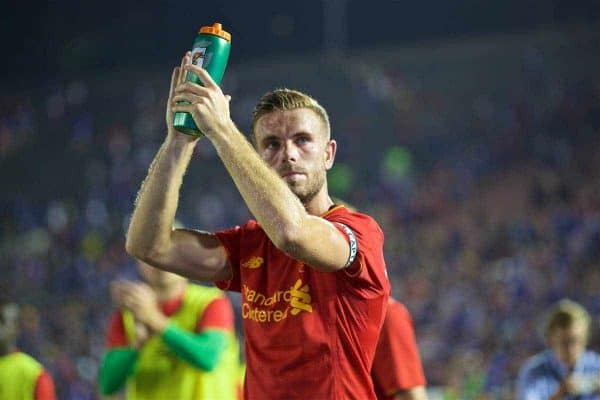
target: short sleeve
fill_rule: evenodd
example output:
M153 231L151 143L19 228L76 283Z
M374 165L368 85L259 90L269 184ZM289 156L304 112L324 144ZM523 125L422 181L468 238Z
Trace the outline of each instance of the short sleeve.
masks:
M232 306L230 300L224 296L213 300L206 307L202 315L199 319L197 324L196 331L198 333L206 329L218 329L233 332L234 328L234 315Z
M34 400L55 400L55 389L53 379L45 369L39 376L36 382Z
M228 280L219 281L215 282L215 285L222 290L240 291L240 248L242 229L239 225L230 229L217 232L215 234L225 249L228 257L228 261L232 272L232 277Z
M350 246L352 246L351 239L347 230L350 229L356 238L356 256L353 262L345 268L336 272L344 280L349 283L348 288L362 297L377 297L383 294L389 295L390 288L383 255L383 233L375 221L366 215L358 213L346 213L339 215L333 215L327 219L334 224L338 230L343 233Z
M416 340L413 324L410 315L404 306L399 303L389 302L385 318L380 335L372 368L372 375L375 382L387 395L401 390L407 390L419 386L423 386L426 382Z
M120 311L116 311L111 317L106 334L106 347L110 349L117 347L123 347L128 345L122 315Z
M350 250L349 258L346 266L344 266L344 270L350 277L358 275L362 269L365 263L364 256L364 252L360 252L360 248L356 234L353 229L344 224L338 222L334 222L334 226L342 233L343 233L349 246Z

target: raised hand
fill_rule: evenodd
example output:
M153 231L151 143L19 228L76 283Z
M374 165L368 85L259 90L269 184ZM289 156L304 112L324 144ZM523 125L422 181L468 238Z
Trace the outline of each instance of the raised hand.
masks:
M191 114L199 130L210 139L216 135L226 133L232 123L230 116L229 103L230 97L223 94L220 88L212 79L207 71L188 62L182 65L180 75L185 75L185 72L192 72L197 75L204 86L183 80L174 88L174 96L170 99L172 108L172 112L187 112ZM179 102L187 102L187 104Z

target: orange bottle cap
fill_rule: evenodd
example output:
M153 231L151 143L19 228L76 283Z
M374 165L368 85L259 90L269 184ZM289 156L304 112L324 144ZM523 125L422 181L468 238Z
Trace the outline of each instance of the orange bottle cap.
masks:
M219 23L215 23L211 26L204 26L200 28L199 33L205 33L213 35L218 36L228 41L231 41L231 34L227 32L222 29L222 25Z

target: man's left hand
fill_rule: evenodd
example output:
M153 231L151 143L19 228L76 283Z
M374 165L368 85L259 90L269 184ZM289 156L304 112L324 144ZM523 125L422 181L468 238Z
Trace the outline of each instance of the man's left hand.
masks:
M191 114L197 126L202 133L210 139L216 135L228 131L232 123L230 116L229 103L230 97L223 94L220 88L212 79L206 70L192 64L183 66L184 72L192 73L196 74L204 86L187 81L180 84L175 88L174 95L172 99L174 112L187 112ZM188 104L180 102L187 102Z

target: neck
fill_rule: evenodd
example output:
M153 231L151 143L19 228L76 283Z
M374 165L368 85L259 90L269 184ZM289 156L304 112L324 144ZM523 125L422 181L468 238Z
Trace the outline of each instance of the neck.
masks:
M304 204L305 209L309 214L318 216L326 213L329 209L334 203L329 196L326 184L325 184L316 196L308 202Z
M157 288L155 289L158 301L162 302L170 300L179 295L184 291L185 286L188 282L180 282L182 283L175 284L165 287Z
M16 346L12 345L14 344L0 342L0 356L4 356L16 351Z

